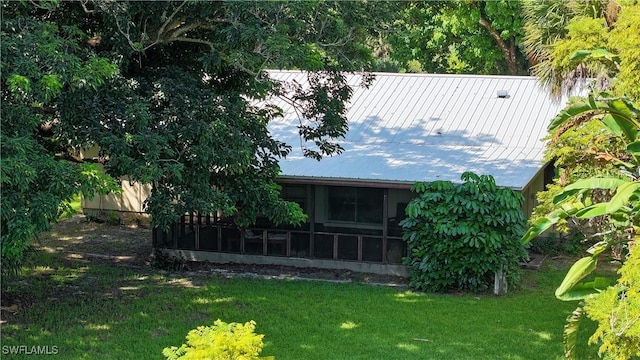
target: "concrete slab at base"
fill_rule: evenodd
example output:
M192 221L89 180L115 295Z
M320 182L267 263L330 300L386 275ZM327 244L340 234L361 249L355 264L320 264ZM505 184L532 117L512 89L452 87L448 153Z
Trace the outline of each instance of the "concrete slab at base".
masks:
M236 263L247 264L270 265L289 266L305 268L338 269L343 269L358 272L409 277L409 267L402 265L385 264L332 260L269 256L225 253L187 250L161 249L169 255L180 257L180 256L189 261L207 261L215 263Z
M542 264L546 258L546 255L537 254L533 253L529 253L530 259L528 262L522 264L522 267L526 269L533 270L539 270Z

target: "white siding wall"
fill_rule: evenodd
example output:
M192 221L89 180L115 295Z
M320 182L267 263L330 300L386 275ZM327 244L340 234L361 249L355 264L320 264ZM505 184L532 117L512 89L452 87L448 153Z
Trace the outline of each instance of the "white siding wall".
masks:
M132 212L136 212L140 213L144 212L143 205L144 201L151 195L151 186L138 183L131 184L128 180L121 180L122 194L115 194L111 193L105 196L97 196L92 199L83 199L83 209L90 212L93 211L109 211Z

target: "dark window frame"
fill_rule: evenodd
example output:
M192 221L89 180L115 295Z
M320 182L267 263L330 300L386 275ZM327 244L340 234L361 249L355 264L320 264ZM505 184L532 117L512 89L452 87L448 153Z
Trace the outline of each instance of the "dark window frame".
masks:
M326 201L327 221L335 223L356 224L381 226L383 223L384 189L378 188L359 187L337 186L327 186ZM367 214L363 216L363 209L374 209ZM337 201L343 201L342 205L335 203ZM340 211L336 211L336 207L342 207ZM345 211L344 206L348 207Z

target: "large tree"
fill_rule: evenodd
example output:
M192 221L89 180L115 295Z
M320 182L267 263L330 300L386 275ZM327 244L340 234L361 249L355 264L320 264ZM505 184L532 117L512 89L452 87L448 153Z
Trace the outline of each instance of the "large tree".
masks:
M523 74L527 72L527 63L519 44L523 35L520 1L485 1L465 0L463 1L447 1L411 2L401 9L396 32L388 38L393 50L390 57L397 61L409 71L422 71L438 73L468 73L491 74Z
M100 162L108 175L154 185L145 209L152 215L153 226L166 227L183 212L221 213L234 216L239 224L248 224L260 213L277 222L298 222L305 218L298 205L281 200L275 180L279 172L278 159L286 155L291 147L272 138L266 124L281 112L267 103L271 96L287 96L309 120L300 125L300 136L316 145L305 149L306 155L318 159L342 151L337 141L346 133L345 103L352 93L342 72L368 70L373 56L363 44L375 24L373 4L356 2L204 2L182 1L151 2L97 1L24 3L3 1L2 44L2 260L21 260L30 238L56 219L61 203L79 189L90 193L113 185L86 161ZM272 80L264 70L269 68L308 69L310 88ZM76 152L90 146L100 146L100 156L95 159L81 159ZM364 76L363 86L372 79Z

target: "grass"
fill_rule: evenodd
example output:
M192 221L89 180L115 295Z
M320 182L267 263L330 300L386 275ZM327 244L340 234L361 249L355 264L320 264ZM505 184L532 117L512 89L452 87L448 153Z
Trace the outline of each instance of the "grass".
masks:
M144 267L119 266L107 261L89 261L60 253L40 251L36 263L49 265L32 267L17 278L2 283L3 307L18 303L17 313L2 311L2 359L18 359L24 356L7 354L8 346L55 346L59 357L67 359L162 359L161 351L164 347L181 345L188 331L200 325L211 325L216 318L228 322L257 321L257 333L265 334L263 356L274 355L278 360L296 359L562 359L562 331L565 320L577 303L557 301L552 294L570 264L566 262L549 261L538 271L526 272L522 286L505 296L419 293L401 289L365 285L286 280L269 280L225 277L221 275L161 272ZM584 346L578 355L579 359L597 359L596 348ZM580 332L580 340L584 345L595 326L590 324Z
M61 214L60 219L64 219L69 218L76 214L82 213L82 195L80 194L75 194L71 200L66 203L70 205L70 209L66 211L64 211L62 215Z

